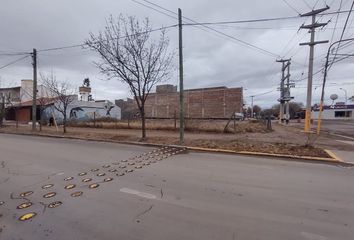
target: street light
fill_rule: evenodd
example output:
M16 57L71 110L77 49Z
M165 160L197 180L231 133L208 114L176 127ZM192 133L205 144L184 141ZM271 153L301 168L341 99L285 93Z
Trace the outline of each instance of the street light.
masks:
M324 93L326 81L327 76L328 72L329 62L329 57L331 49L334 45L339 44L343 42L354 41L354 38L347 38L349 39L340 40L332 43L328 49L326 59L326 63L325 63L323 80L321 98L320 107L318 117L318 121L317 132L318 136L320 134L321 124L321 120L323 108L324 100Z
M339 89L345 92L345 103L347 106L347 98L348 100L347 95L347 90L342 88Z

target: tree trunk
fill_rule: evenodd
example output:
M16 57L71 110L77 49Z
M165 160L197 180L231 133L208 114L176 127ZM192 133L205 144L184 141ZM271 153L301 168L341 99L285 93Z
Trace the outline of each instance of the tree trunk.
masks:
M64 114L63 119L63 132L65 135L66 131L66 121L67 123L66 118L66 114Z
M40 106L40 122L39 131L42 131L42 126L43 122L42 118L43 112L42 106Z
M142 140L145 140L146 138L146 125L145 110L143 106L140 110L141 117L142 123Z
M16 125L16 129L18 129L18 122L17 109L15 109L15 117Z

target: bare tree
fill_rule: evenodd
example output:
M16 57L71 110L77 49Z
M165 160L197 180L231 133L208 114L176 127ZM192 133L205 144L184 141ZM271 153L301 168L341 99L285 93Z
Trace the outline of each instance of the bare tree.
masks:
M4 121L7 116L9 108L13 106L13 98L10 92L0 93L0 127L4 127L3 126Z
M92 32L89 39L84 43L93 50L98 53L101 59L100 63L95 63L99 69L101 73L106 75L110 79L117 79L127 84L135 98L142 120L142 140L146 139L145 114L145 102L153 86L162 81L169 79L173 54L168 51L169 40L164 30L160 30L160 35L158 40L152 37L152 30L148 17L142 23L134 17L129 17L125 18L120 16L116 19L111 16L106 22L105 30L95 35Z
M66 128L67 126L67 118L68 106L76 99L75 92L68 82L59 82L53 74L52 74L48 77L47 77L43 75L42 76L43 85L48 89L49 93L54 100L54 104L53 105L56 110L63 115L63 133L67 132Z
M257 119L259 117L261 110L262 110L260 106L256 105L254 105L253 108L253 113L256 117Z
M290 118L293 119L296 117L299 117L299 114L301 114L301 111L304 105L303 103L299 102L290 102L289 105ZM267 111L273 115L278 117L279 113L279 109L280 105L278 104L276 104L272 106L273 107L267 110Z

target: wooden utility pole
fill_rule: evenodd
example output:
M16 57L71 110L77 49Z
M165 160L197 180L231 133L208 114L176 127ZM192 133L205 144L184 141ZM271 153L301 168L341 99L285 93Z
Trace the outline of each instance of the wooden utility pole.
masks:
M180 83L179 81L180 99L180 130L179 128L180 136L180 144L184 144L184 97L183 78L183 52L182 23L182 12L180 8L178 10L178 16L179 36L179 77Z
M306 43L300 43L300 46L307 45L311 46L310 47L309 67L308 74L307 96L306 109L305 123L304 132L309 133L310 133L311 129L310 127L311 123L312 100L312 89L313 73L314 51L314 46L318 44L328 43L330 41L315 41L315 32L316 28L323 27L327 25L327 23L317 23L316 20L316 15L329 9L329 5L324 8L318 9L317 10L313 10L310 12L303 14L299 16L304 17L312 16L312 23L309 25L304 25L304 24L299 28L305 29L309 29L309 30L311 34L311 38L310 42Z
M32 131L36 131L37 109L37 50L35 49L33 49L32 57L33 59L33 93L32 112Z

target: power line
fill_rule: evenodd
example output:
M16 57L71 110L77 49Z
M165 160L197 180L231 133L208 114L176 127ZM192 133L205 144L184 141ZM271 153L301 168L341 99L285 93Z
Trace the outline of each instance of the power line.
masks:
M349 19L354 6L354 0L353 1L351 5L351 7L346 19L343 30L342 31L341 36L339 41L338 46L336 49L336 52L333 60L331 64L328 68L329 70L335 62L336 56L338 53L341 42L341 41L343 38L347 25Z
M300 15L300 12L290 4L286 1L288 0L283 0L284 3L290 8L298 14Z
M219 34L220 35L227 37L251 49L260 51L264 54L269 55L273 57L278 57L278 55L267 50L259 47L247 42L232 36L223 32L207 26L203 26L203 27L208 29ZM175 14L174 12L159 5L146 0L141 0L155 6L159 8L169 12ZM194 20L187 17L182 17L192 22L196 25L200 25L200 23L199 23ZM137 1L135 0L131 0L135 2ZM188 24L183 24L186 25Z
M313 8L305 1L307 0L302 0L302 1L308 8L312 10Z
M276 91L278 90L274 89L273 90L259 94L253 96L258 97L263 96Z
M187 23L182 24L184 25L189 25L196 26L201 25L199 26L210 25L216 25L235 24L249 23L266 22L275 21L286 20L297 19L301 19L301 17L299 16L285 16L285 17L265 18L256 19L238 20L227 21L209 22ZM331 12L319 14L317 15L322 16L335 14L339 14L351 12L353 11L334 11L336 12ZM135 0L131 0L133 1L137 3L139 3ZM142 0L144 1L146 0Z
M83 47L87 44L83 43L85 44L78 44L66 46L59 47L49 48L45 49L37 50L37 52L42 52L51 51L62 50L67 49L81 47Z
M232 24L251 23L262 22L266 22L283 20L298 19L299 19L299 16L288 16L290 17L285 17L267 18L256 19L242 20L227 21L213 22L205 22L190 24L183 24L186 25L215 25Z
M172 16L164 12L150 6L143 3L139 2L135 0L131 0L134 2L148 8L160 13L164 15L174 19L177 20L178 18L174 16ZM153 3L148 2L151 4Z
M7 53L5 52L1 53L0 51L0 56L18 56L31 54L28 52L21 52Z
M154 6L164 10L173 14L176 15L176 13L175 12L170 10L170 9L165 8L160 5L159 5L148 0L141 0ZM317 14L320 16L330 15L337 14L347 13L351 11L348 10L344 10L342 11L338 11L323 13ZM280 17L279 20L287 20L287 18L302 18L299 16L291 16L289 17ZM241 20L244 21L255 21L253 20ZM131 0L133 1L137 3L138 3L137 0ZM331 6L332 4L335 0L330 4ZM186 19L188 19L187 17ZM257 20L256 18L255 20Z
M232 39L236 41L253 49L256 49L261 51L269 55L275 56L277 57L278 55L271 52L267 50L261 48L249 43L235 37L229 35L225 33L207 26L202 26L217 33L221 35ZM159 8L169 12L173 14L177 14L176 13L172 11L157 4L147 0L143 0L143 1L148 3ZM187 17L182 17L194 23L199 25L199 23ZM136 2L136 0L132 0L135 2ZM183 24L186 25L188 24Z
M338 25L339 14L337 14L336 19L335 25L334 28L330 42L330 45L333 41L334 35L336 31L337 23ZM343 0L340 0L340 4L338 10L339 11L340 11L342 6Z
M131 0L134 2L142 6L146 7L155 11L169 17L175 19L173 20L178 20L178 18L174 16L171 16L171 15L159 10L148 5L142 3L135 0ZM211 32L203 28L201 28L197 26L194 27L197 28L201 30L206 32L211 33ZM158 7L163 9L164 10L173 13L171 14L175 14L175 13L169 10L159 6ZM144 1L155 6L157 6L157 5L148 1Z
M353 54L346 54L348 55L344 55L346 56L338 59L333 59L332 61L332 65L335 63L342 61L353 56L354 56ZM338 57L338 54L337 55Z
M6 64L0 67L0 69L3 69L20 61L30 56L31 55L27 55L25 56L20 58L8 63L9 64Z
M313 8L314 9L315 9L319 1L320 0L317 0Z
M290 17L268 18L258 19L242 20L232 21L214 22L196 23L198 22L192 23L184 23L183 25L199 26L208 25L216 25L244 23L261 22L273 21L280 20L295 19L300 17L298 16L290 16ZM84 44L77 44L65 46L51 48L43 49L38 50L38 52L50 51L61 50L86 46L85 42ZM174 19L178 19L177 18L165 13L155 8L151 8L151 7L145 4L139 2L135 0L131 0L133 1L160 13L170 17ZM13 53L0 53L0 56L15 56L31 54L28 52L15 52ZM331 12L322 14L318 14L321 15L338 14L352 12L350 11L339 11L335 12ZM144 1L159 7L164 10L172 13L176 14L170 10L169 10L151 2L146 0L142 0ZM159 28L160 29L155 29L148 32L152 32L161 30L174 27L178 26L176 25L171 25L171 26ZM229 38L233 38L233 37L226 34ZM216 31L218 31L214 29L210 30ZM127 37L129 36L124 36L121 38Z
M339 11L324 13L318 14L318 16L324 16L328 15L339 14L353 12L353 10L342 10L344 11Z
M88 44L84 43L83 44L79 44L66 46L50 48L37 50L37 52L41 52L54 51L66 49L81 47L84 47ZM137 33L135 34L127 35L119 37L118 39L122 39L125 38L139 35L163 30L179 26L176 23L175 25L171 25L166 27L163 27L146 31ZM116 39L115 37L114 39Z
M142 3L135 0L131 0L134 2L138 4L153 10L158 12L164 15L174 19L177 20L177 17L175 17L165 13L165 12L158 10L157 9L150 6ZM149 1L143 1L145 2L161 9L168 12L173 14L176 15L176 13L168 9L154 3ZM209 33L213 34L213 33L203 28L197 26L193 26L196 28ZM184 25L184 20L183 23L182 25Z
M268 94L276 91L276 89L272 89L274 90L269 91L259 94L252 95L245 97L248 98L255 97L259 97L265 95L267 95Z
M352 53L350 54L337 54L337 56L354 56L354 54Z

